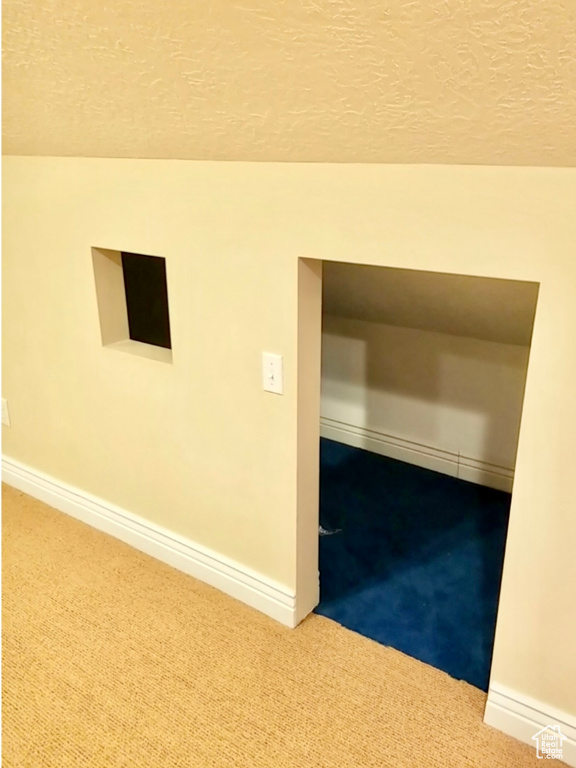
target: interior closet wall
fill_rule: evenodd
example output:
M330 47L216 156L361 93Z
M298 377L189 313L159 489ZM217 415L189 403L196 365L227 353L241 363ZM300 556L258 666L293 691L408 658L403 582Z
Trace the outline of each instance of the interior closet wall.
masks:
M537 283L438 272L327 262L324 269L321 428L322 436L471 481L511 492L538 289Z
M323 436L447 474L505 490L511 490L529 352L528 347L360 320L326 314L323 326L321 432Z

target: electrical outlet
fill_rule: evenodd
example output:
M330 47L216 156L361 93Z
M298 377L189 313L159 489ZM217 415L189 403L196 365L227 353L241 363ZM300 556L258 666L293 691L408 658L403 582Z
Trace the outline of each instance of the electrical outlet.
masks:
M263 387L265 391L283 395L283 359L281 355L267 353L263 353L262 358Z
M2 397L2 424L10 427L10 420L7 400Z

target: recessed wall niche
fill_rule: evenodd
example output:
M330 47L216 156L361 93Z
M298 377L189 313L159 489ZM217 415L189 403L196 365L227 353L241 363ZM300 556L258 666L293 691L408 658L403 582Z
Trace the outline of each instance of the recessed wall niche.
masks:
M92 247L92 255L102 344L107 347L163 362L172 363L171 340L165 259L161 257Z

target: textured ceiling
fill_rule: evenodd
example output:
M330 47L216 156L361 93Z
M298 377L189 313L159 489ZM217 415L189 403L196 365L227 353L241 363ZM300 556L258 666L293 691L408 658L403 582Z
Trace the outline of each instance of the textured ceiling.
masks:
M4 0L4 152L22 154L275 161L576 165L576 29L574 0L172 0L166 4L153 0Z
M531 339L539 284L528 282L486 278L329 262L323 262L323 308L325 313L363 320L475 338L489 341L529 346Z

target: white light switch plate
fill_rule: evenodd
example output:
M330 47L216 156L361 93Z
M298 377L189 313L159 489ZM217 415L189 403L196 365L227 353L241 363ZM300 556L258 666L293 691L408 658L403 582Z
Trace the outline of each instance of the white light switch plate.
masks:
M262 357L263 389L266 391L278 394L283 394L283 359L281 355L263 352Z
M2 398L2 424L9 426L10 426L10 420L7 401L6 399Z

